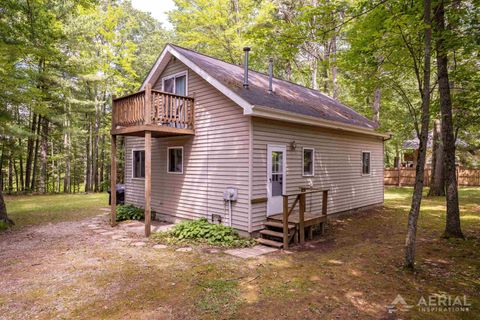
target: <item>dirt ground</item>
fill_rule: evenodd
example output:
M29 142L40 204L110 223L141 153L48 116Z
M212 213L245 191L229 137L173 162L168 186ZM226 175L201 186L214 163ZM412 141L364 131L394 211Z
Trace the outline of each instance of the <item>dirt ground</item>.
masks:
M402 269L405 214L404 209L381 208L343 219L329 224L326 237L301 250L281 251L258 258L244 260L221 253L206 253L206 248L195 248L190 252L176 252L175 248L155 249L150 242L144 247L137 247L95 232L88 228L93 218L77 221L59 222L27 227L0 234L0 319L301 319L478 319L480 298L479 248L480 212L474 206L468 207L468 214L475 217L465 230L467 240L458 242L441 239L440 212L443 208L434 201L429 204L432 217L425 213L419 227L418 271L413 274ZM419 297L434 294L466 295L472 305L467 312L424 312L414 309L392 314L388 313L386 307L399 294L412 305ZM406 195L400 194L393 201L407 202Z

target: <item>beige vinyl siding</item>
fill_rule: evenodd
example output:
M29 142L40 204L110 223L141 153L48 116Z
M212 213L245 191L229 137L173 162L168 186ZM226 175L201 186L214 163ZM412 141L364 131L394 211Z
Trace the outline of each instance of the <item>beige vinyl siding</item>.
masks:
M249 231L249 137L250 119L244 115L241 108L189 69L188 74L188 95L195 97L195 136L185 137L157 138L152 139L152 211L182 219L193 219L203 217L211 218L212 214L225 215L226 209L223 199L223 193L227 187L238 187L238 201L233 204L233 226L240 230ZM144 138L126 137L126 202L142 206L144 202L144 179L132 179L132 148L143 148ZM184 146L183 174L167 173L167 147ZM171 75L188 69L185 65L177 60L171 60L153 88L161 90L161 78L167 75Z
M253 118L253 172L252 199L267 197L266 187L267 179L267 144L287 145L287 192L298 192L300 187L308 185L308 179L312 180L315 188L329 188L328 207L328 214L340 212L383 202L383 142L381 138L363 135L299 125L257 118ZM315 149L315 175L311 177L302 177L303 163L303 147ZM252 204L252 231L261 229L266 217L267 207L266 203ZM321 193L307 196L307 209L316 212L321 212ZM362 175L362 151L371 151L371 175ZM290 145L292 141L296 141L296 151L290 151Z

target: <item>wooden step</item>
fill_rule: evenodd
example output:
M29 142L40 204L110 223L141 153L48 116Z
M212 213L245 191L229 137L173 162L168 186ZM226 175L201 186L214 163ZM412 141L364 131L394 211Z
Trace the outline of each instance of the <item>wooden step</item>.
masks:
M261 236L262 235L266 235L271 237L275 237L283 240L283 232L276 231L272 230L264 229L260 231ZM289 234L289 239L291 236L291 234Z
M270 227L283 229L283 224L284 223L275 221L269 220L267 220L264 225L267 227ZM290 230L295 228L295 224L290 224L289 222L288 228L289 226L289 230Z
M283 246L283 242L276 241L262 238L257 238L256 241L260 244L261 244L272 247L278 248L282 248Z

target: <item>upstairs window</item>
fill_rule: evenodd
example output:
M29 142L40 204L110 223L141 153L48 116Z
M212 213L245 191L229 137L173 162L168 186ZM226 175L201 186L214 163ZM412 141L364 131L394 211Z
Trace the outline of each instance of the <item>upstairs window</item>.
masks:
M162 91L178 95L185 96L187 95L187 71L185 71L173 75L162 78Z
M303 148L303 176L314 176L314 149L312 148Z
M369 175L371 170L370 162L371 157L371 153L369 152L362 152L362 174L365 175Z
M143 150L134 150L133 153L133 178L144 178L145 176L145 151Z
M175 173L182 174L183 172L183 147L170 147L169 149L168 147L167 160L167 171L170 173Z

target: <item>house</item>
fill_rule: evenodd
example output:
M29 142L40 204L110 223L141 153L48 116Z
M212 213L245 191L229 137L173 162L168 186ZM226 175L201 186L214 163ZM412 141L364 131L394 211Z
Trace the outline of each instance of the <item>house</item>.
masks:
M389 136L375 131L375 123L322 93L272 76L271 67L268 75L248 69L248 47L245 51L245 63L243 67L225 62L169 43L164 49L137 93L114 100L112 110L112 191L116 180L116 136L125 136L125 201L155 212L157 217L168 220L195 219L203 217L230 225L243 234L256 234L269 225L271 230L264 231L267 238L279 233L274 228L278 226L283 233L285 248L292 239L295 225L299 225L299 219L320 222L319 215L333 214L383 203L383 174L384 140ZM146 213L146 235L150 232L150 215ZM288 213L298 218L291 226ZM301 208L292 210L285 208L298 203ZM299 239L303 241L304 224L303 220ZM114 218L115 201L112 201L112 222ZM287 214L287 218L282 224L282 214Z

